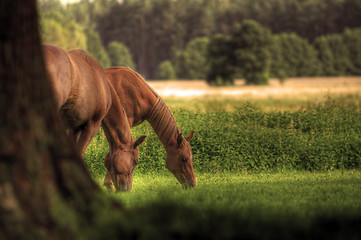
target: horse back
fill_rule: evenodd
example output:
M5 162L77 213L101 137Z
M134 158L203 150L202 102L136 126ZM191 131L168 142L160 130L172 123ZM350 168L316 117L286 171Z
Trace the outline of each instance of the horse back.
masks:
M157 97L152 90L142 79L137 73L130 69L125 67L113 67L104 70L110 82L111 83L120 99L125 110L131 126L136 126L140 124L145 120L148 113L151 109Z
M108 80L101 65L92 57L83 50L72 50L67 52L73 66L72 73L72 89L67 104L62 108L69 113L66 114L72 116L74 122L73 125L77 125L81 124L81 121L87 119L91 119L95 121L101 120L105 116L111 105L111 98Z
M71 75L71 63L69 58L66 52L60 48L50 45L43 44L43 51L47 70L48 74L48 78L51 84L53 93L58 110L65 104L69 96L71 89L72 84Z

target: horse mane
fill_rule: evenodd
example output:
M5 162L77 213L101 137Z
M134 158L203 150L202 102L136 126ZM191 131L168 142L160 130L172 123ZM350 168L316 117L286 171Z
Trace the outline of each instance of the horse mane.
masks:
M159 138L164 142L165 142L169 143L171 139L176 133L180 133L173 115L169 109L166 105L162 98L158 96L157 100L153 107L148 116L148 120L152 125Z
M159 95L146 81L140 74L127 67L120 67L123 69L135 74L138 79L157 97L157 99L150 112L148 113L146 118L151 125L162 142L169 143L171 139L176 133L180 134L180 130L177 126L176 121L173 115L170 110L167 106L164 101Z

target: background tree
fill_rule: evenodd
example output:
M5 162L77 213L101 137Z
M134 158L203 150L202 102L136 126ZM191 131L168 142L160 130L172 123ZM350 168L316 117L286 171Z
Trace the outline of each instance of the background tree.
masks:
M42 16L41 21L41 31L42 41L45 43L52 44L62 48L66 50L75 49L73 48L87 49L87 37L83 27L70 18L64 13L60 11L53 11L47 13Z
M86 32L87 38L87 46L86 50L101 64L103 68L107 68L111 66L111 63L108 55L107 52L102 44L101 40L98 33L90 29L89 28Z
M236 66L240 71L244 77L247 84L267 84L269 76L270 60L271 34L268 29L263 27L256 22L252 20L244 20L241 24L237 26L231 38L231 45L234 51Z
M178 77L184 79L205 79L208 71L207 61L206 56L207 58L207 54L209 39L204 37L202 38L197 38L189 42L186 47L183 51L178 51L174 60L176 68L176 72Z
M332 34L325 36L328 42L330 48L332 52L334 65L335 73L335 75L344 76L344 75L348 75L351 74L346 71L350 69L351 63L351 59L349 59L349 50L346 45L343 38L342 34Z
M328 39L324 36L316 39L314 43L315 49L317 50L318 54L318 59L319 59L322 66L321 74L327 76L332 76L337 75L335 67L334 58L334 56L330 45Z
M136 67L133 61L132 56L128 48L122 43L114 41L108 44L107 51L111 62L111 66L121 66L128 67L135 70L137 68Z
M75 22L78 26L72 27L56 17L48 17L43 19L47 22L44 28L48 34L46 41L65 48L82 48L86 50L86 38L80 36L84 34L84 29L90 29L100 34L102 46L106 46L113 41L121 42L127 46L137 66L136 70L149 79L155 78L157 66L164 61L171 59L180 78L200 78L192 76L187 76L187 71L180 61L188 58L183 53L189 43L198 38L209 38L218 33L226 35L232 35L237 24L247 19L252 19L278 35L293 33L300 38L308 41L301 43L307 53L313 58L312 48L317 46L313 44L317 37L335 34L342 34L345 28L353 28L361 26L361 19L358 15L361 10L361 0L267 0L184 0L180 1L158 0L127 0L120 3L116 0L80 0L79 2L66 5L61 4L59 0L39 0L39 8L43 16L57 12L69 21ZM322 72L312 67L312 71L305 71L306 67L300 72L306 76L320 75ZM291 76L300 75L285 73L282 69L276 74L281 78L287 75ZM355 74L355 67L349 65L345 74ZM321 68L320 63L313 62L317 68ZM272 64L272 75L275 74L274 69L276 65ZM356 44L354 40L349 40L350 45ZM329 76L333 71L327 70ZM323 55L323 61L327 61ZM306 66L307 62L301 64ZM300 55L300 59L305 56Z
M156 74L156 78L162 80L172 79L176 79L176 77L174 69L172 64L171 61L168 60L163 62L158 66Z
M105 199L101 200L98 187L89 175L81 159L70 144L61 120L58 115L46 75L39 35L35 0L2 0L0 4L0 109L0 175L0 239L79 239L80 229L84 235L91 232L99 213L92 206L104 205L109 206L110 201Z
M272 51L270 52L277 55L270 57L274 60L271 67L272 71L271 75L277 76L278 72L283 72L284 75L288 77L313 76L320 74L320 63L317 57L317 53L313 46L309 44L307 40L304 39L293 33L290 34L284 34L274 35L273 40L273 44L280 51L278 52ZM276 60L280 61L282 62L276 62Z
M211 38L209 43L208 50L208 60L209 70L207 74L207 83L211 85L234 85L234 78L235 70L233 56L233 50L230 46L231 41L230 37L221 34L217 34Z
M343 33L343 40L348 52L348 58L350 61L350 63L348 71L351 75L361 75L361 28L358 28L354 29L346 29Z

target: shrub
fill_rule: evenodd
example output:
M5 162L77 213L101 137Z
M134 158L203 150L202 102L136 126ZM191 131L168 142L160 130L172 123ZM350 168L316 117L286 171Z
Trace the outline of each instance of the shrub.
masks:
M208 47L208 63L209 67L206 80L208 84L213 85L233 85L234 81L233 77L235 70L232 57L232 48L230 48L230 37L221 34L217 34L211 38Z
M361 75L361 28L357 28L355 29L346 29L343 33L343 40L348 52L348 58L350 61L350 65L348 70L349 74L354 75Z
M273 54L271 58L273 60L271 68L272 70L271 75L276 77L281 74L288 77L315 76L320 74L321 65L317 57L317 53L313 46L309 44L307 40L304 39L293 33L289 34L281 34L273 36L273 44L276 50L270 52Z
M125 45L121 43L116 41L113 41L108 44L107 51L111 62L111 66L121 66L128 67L132 69L135 69L135 65L132 59L132 56L129 50Z
M180 129L185 135L194 130L195 134L191 142L193 157L194 168L196 172L212 173L226 171L236 173L244 172L296 170L306 170L311 171L337 169L361 169L361 123L359 119L359 107L351 105L347 106L331 101L323 105L311 105L301 110L293 112L275 112L265 113L255 106L248 104L243 104L234 112L223 112L195 113L179 109L172 109ZM166 153L160 141L149 124L145 123L131 130L134 138L147 134L146 142L139 146L139 163L136 170L143 173L156 172L167 172L165 165ZM103 160L107 151L104 134L102 138L96 137L89 146L85 158L87 163L95 169L90 171L104 174Z
M156 74L156 78L162 80L171 79L175 79L176 77L174 69L172 64L171 61L167 60L168 61L163 61L158 67Z
M319 58L321 65L322 63L322 75L331 76L337 75L336 74L334 59L334 56L330 45L328 39L324 36L316 39L315 38L314 44L316 51L317 49L318 55L318 60Z
M348 58L349 56L347 48L344 43L342 35L336 34L328 35L320 37L315 39L314 44L315 48L318 53L318 58L322 66L322 74L328 76L335 76L340 75L338 76L346 75L349 68L350 70L351 63Z
M262 26L256 22L252 20L244 20L241 24L236 26L234 33L232 34L231 43L235 55L234 58L236 61L236 66L240 71L246 80L247 84L267 84L268 80L270 60L270 50L271 34L270 30Z
M102 43L98 33L92 30L88 29L86 32L87 38L87 50L102 66L104 68L110 67L110 60L106 51Z
M73 20L66 17L66 15L59 12L54 11L46 14L41 17L40 26L40 30L43 43L51 44L57 46L66 50L77 48L85 50L87 49L87 37L85 33L84 28Z
M209 42L209 38L197 38L189 42L186 47L183 51L178 51L174 60L175 64L176 75L180 78L185 79L205 79L208 70L207 61L207 50Z

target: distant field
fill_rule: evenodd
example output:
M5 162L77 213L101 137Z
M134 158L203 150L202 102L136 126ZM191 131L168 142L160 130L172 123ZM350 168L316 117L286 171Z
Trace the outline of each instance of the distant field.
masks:
M230 111L234 110L234 106L236 106L243 102L250 102L259 105L264 111L275 111L294 110L310 103L321 103L327 101L330 97L337 98L341 98L345 101L347 101L361 95L361 77L334 77L320 78L292 78L285 80L282 85L278 79L270 79L268 86L253 86L245 85L244 80L236 80L235 86L227 87L211 87L204 81L149 81L153 87L171 106L184 108L196 111L207 111L209 107L213 107L215 111L223 110ZM200 104L198 100L202 100Z
M259 86L245 85L244 80L235 80L235 86L223 87L211 87L204 81L197 80L193 81L183 80L171 81L149 81L152 87L161 95L165 97L184 97L213 96L220 96L242 98L279 98L296 97L303 98L307 96L322 94L352 94L360 92L361 88L361 77L321 77L317 78L292 78L285 80L282 85L278 79L270 79L268 86Z

